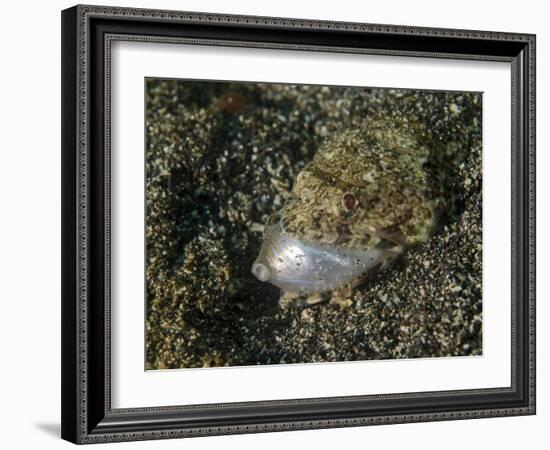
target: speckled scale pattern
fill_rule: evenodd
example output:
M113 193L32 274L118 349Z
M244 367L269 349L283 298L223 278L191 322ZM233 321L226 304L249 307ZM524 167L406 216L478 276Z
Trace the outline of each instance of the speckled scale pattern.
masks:
M357 249L367 249L385 239L398 246L411 246L426 241L435 227L435 207L443 202L442 194L436 187L438 181L430 176L425 166L429 156L429 150L416 135L421 133L405 123L398 124L394 121L367 121L363 126L345 129L336 134L321 147L311 163L306 166L298 176L293 187L291 199L281 211L285 231L295 236ZM343 195L352 195L357 199L356 206L350 210L342 205Z

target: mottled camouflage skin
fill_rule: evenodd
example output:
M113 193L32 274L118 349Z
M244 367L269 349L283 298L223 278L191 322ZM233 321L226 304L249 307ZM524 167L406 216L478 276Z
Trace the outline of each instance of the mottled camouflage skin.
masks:
M437 224L438 211L445 207L445 202L439 178L430 169L432 157L424 128L414 124L376 121L367 123L362 127L345 130L337 134L319 149L313 160L298 175L292 190L292 195L281 211L284 230L293 236L332 245L361 249L367 249L373 246L393 247L402 249L425 242L433 232ZM351 208L345 204L343 197L351 195L356 204Z

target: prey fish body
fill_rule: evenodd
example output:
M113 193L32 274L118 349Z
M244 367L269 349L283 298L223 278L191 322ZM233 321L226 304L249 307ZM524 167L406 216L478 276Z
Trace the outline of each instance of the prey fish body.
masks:
M282 289L285 293L296 296L321 294L341 288L345 285L353 285L357 284L373 269L385 264L390 259L396 256L395 252L373 247L365 250L358 249L344 248L311 242L307 242L287 234L282 230L280 222L266 229L264 236L264 244L261 251L253 265L252 271L255 276L262 281L271 283Z

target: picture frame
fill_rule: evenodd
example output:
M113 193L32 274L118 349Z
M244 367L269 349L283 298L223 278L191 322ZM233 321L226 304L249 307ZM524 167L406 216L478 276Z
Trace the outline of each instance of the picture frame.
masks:
M535 35L525 34L259 17L79 5L62 11L62 438L77 444L370 425L524 415L535 415ZM431 58L459 61L498 61L510 64L511 82L511 255L511 386L349 396L336 394L328 397L296 398L219 403L117 408L112 407L112 374L114 363L110 344L114 325L111 321L111 184L115 175L111 170L111 45L117 41L151 42L159 45L185 43L193 45L246 48L377 55L418 59Z

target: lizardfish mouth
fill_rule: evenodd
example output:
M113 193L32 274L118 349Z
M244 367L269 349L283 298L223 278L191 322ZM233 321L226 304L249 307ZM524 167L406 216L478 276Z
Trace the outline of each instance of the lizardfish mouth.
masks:
M273 283L284 291L302 294L321 293L337 289L348 284L354 284L366 276L368 271L386 260L388 255L384 250L373 248L365 250L360 250L330 246L313 242L305 242L284 232L278 220L268 221L261 250L252 266L252 274L260 281Z

